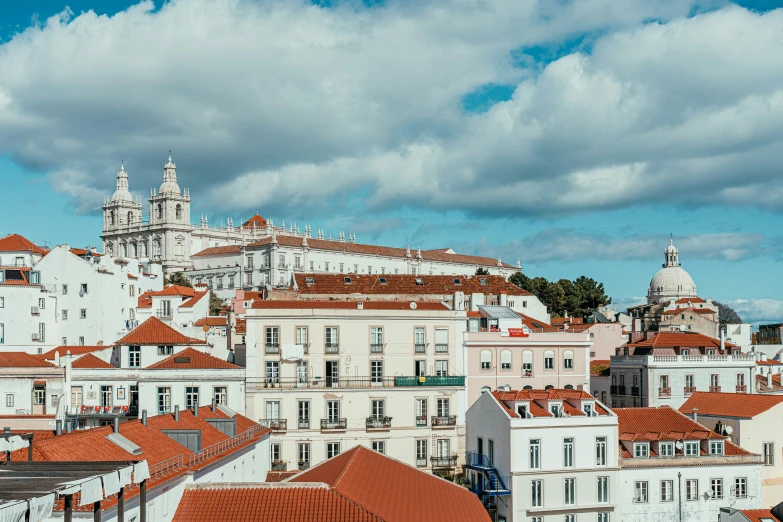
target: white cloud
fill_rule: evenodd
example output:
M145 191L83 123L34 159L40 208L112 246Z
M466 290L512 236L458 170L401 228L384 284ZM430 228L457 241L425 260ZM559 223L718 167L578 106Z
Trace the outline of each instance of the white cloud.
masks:
M724 302L736 311L744 321L756 324L763 323L768 323L783 322L783 301L772 299L739 299Z

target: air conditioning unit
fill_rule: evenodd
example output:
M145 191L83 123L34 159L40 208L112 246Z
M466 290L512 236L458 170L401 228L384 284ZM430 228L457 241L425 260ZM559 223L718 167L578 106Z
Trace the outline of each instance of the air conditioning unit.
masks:
M39 333L32 333L32 341L39 341L40 339L40 337Z
M40 310L38 306L32 306L31 309L31 314L34 315L38 315L40 314Z

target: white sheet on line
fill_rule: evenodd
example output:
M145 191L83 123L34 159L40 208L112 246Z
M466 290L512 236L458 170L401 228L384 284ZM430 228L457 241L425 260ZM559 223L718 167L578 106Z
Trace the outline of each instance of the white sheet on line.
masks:
M133 466L127 466L129 467L119 469L119 478L120 486L123 487L130 485L132 481Z
M0 504L0 522L23 522L27 511L27 502L23 501L21 502Z
M112 495L118 493L120 489L120 485L119 476L117 471L114 471L107 474L102 475L103 487L105 496Z
M29 501L30 507L30 522L39 522L51 517L55 499L54 493L35 498L34 498Z
M11 452L20 449L29 447L29 441L21 438L21 436L12 436L7 439L11 447Z
M96 502L103 499L101 479L97 477L81 482L81 492L79 505L82 506Z
M11 447L9 443L5 437L0 437L0 451L10 451Z
M134 464L134 472L133 483L139 483L150 478L148 464L146 460L144 460Z

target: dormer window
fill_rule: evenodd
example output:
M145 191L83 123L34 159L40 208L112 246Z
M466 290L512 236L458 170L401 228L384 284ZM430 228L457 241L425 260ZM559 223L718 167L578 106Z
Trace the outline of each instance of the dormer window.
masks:
M562 406L558 404L554 404L552 405L551 406L550 411L554 417L562 417Z
M685 349L681 351L681 354L684 356L688 356L689 352L687 349Z
M480 278L479 281L482 286L487 286L487 280L484 278Z
M349 277L344 277L344 283L346 284L350 284L352 283L352 279Z
M659 445L659 455L662 457L674 457L674 444L671 442L660 442Z
M527 418L527 409L528 409L527 405L521 404L517 406L517 412L521 418Z
M378 279L378 282L381 284L387 284L387 279L384 277L382 277Z
M305 279L305 283L309 285L314 284L314 278L312 277L306 277Z
M461 280L458 278L454 278L453 281L454 284L457 285L461 285Z
M724 455L724 440L710 440L709 445L709 455Z
M690 441L686 442L684 448L685 452L685 456L699 456L699 443L695 441Z
M634 443L634 458L649 458L649 443L645 442L646 443Z
M594 415L594 411L593 404L591 403L585 403L583 406L583 410L587 416L592 416Z
M415 279L415 284L418 285L423 286L424 284L424 282L422 278L418 277L416 278Z

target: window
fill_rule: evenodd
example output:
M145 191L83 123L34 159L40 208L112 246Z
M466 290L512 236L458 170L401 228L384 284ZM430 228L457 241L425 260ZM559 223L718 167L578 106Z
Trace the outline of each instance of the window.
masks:
M661 457L674 457L674 444L670 442L660 442L659 445L659 453Z
M687 479L686 482L686 500L691 501L695 501L699 499L698 484L698 480L694 479Z
M327 353L335 353L338 346L338 327L326 327L325 332L326 345ZM330 348L334 350L334 352L330 352Z
M279 255L279 262L278 266L281 268L285 267L285 256L286 255L283 254Z
M735 478L734 493L735 498L747 498L747 478Z
M543 480L531 480L531 503L532 507L543 507Z
M85 344L85 338L82 336L81 336L77 339L79 339L79 346L84 346Z
M45 342L45 323L39 323L38 333L40 342Z
M736 374L736 385L739 386L744 386L745 384L745 377L744 373L740 373Z
M523 352L522 375L524 377L528 377L532 376L533 368L533 352L528 350Z
M330 400L326 401L327 411L327 420L331 422L338 422L340 418L340 401Z
M774 465L774 442L763 442L763 454L764 460L763 462L765 466L770 466Z
M68 293L68 286L67 284L63 284L62 287L62 295L67 295Z
M324 264L325 271L328 272L329 270L329 264L330 263L326 262Z
M481 368L483 370L491 370L491 354L490 350L482 350L480 354Z
M673 501L673 480L662 480L660 484L660 496L661 502L669 502Z
M328 442L326 445L326 458L329 459L336 456L340 454L340 442Z
M382 454L385 454L385 441L372 441L372 450Z
M644 458L649 457L649 443L634 443L634 456L638 458Z
M573 467L574 465L573 457L574 457L574 438L565 438L563 444L563 457L564 467Z
M4 324L2 323L0 323L0 344L3 344L4 342Z
M421 398L415 400L416 427L427 427L427 399Z
M296 344L304 347L304 352L307 353L308 349L308 327L296 327L295 333L296 337Z
M270 443L270 456L271 462L280 461L281 459L281 447L280 443Z
M556 417L562 417L562 406L557 404L553 404L555 405L551 405L550 410L553 416Z
M33 405L45 405L45 386L35 386L33 392Z
M186 387L185 390L185 405L186 409L193 409L199 407L199 387Z
M158 355L161 356L168 356L173 354L173 346L158 346Z
M310 443L298 443L298 459L299 465L304 465L309 464L310 460Z
M438 417L447 417L450 415L449 400L448 398L438 398L436 404L437 410L436 412Z
M437 457L446 458L451 456L450 447L450 439L436 439L436 445Z
M77 412L82 404L83 394L83 388L80 386L76 387L71 387L71 409L73 412Z
M376 417L380 417L384 416L385 406L385 401L381 399L372 399L371 402L371 415Z
M38 305L39 309L45 309L45 304L46 302L44 298L39 298L38 301L39 304Z
M297 384L306 384L308 381L308 367L307 360L300 360L296 362L296 366Z
M564 518L564 522L576 522L576 515L574 514L566 514Z
M86 319L87 315L87 310L85 309L81 309L80 312L80 319Z
M699 456L699 442L689 441L691 442L685 442L685 456Z
M62 310L62 320L64 321L68 320L68 310Z
M425 353L426 349L426 345L425 328L420 327L416 327L414 331L415 349L416 353Z
M719 478L710 479L710 486L712 494L712 498L717 499L723 499L723 479Z
M435 328L435 353L448 353L448 329L444 328Z
M278 353L279 349L279 327L265 327L266 353Z
M129 363L128 362L129 367L133 367L137 368L140 367L140 346L129 346L129 353L128 357Z
M6 397L6 402L5 400L6 407L14 407L15 403L14 401L15 397L13 393L7 393L5 397Z
M639 503L644 503L648 502L648 481L636 481L634 489L634 502Z
M435 362L436 372L436 376L448 376L448 360L436 360Z
M605 512L599 512L597 518L597 522L609 522L609 513Z
M606 437L596 437L596 466L606 466L606 457L607 441Z
M569 370L574 368L573 359L574 355L572 350L565 350L564 353L564 369L565 369Z
M564 481L564 505L575 505L575 478L565 478Z
M416 467L427 467L427 445L428 441L425 439L418 439L415 441L416 453Z
M723 440L710 440L709 445L709 451L710 455L722 455L724 452L724 445Z
M309 428L310 414L310 401L298 401L297 412L298 410L298 423L300 429L305 429Z
M213 387L213 397L217 404L227 405L227 387Z
M272 383L276 384L279 383L279 361L266 361L266 382L272 384Z
M609 482L608 477L597 477L597 503L609 503Z
M370 349L371 353L383 353L383 327L371 327L370 332Z
M265 405L266 411L266 420L280 420L280 401L266 401Z
M554 369L554 351L550 350L546 350L544 353L544 369L546 370L550 370Z
M383 360L372 360L370 363L371 383L383 383Z
M717 374L711 374L710 379L710 385L711 387L715 387L719 386L719 375Z
M530 469L540 469L540 463L541 439L531 439L530 442L530 447L529 451L530 459Z
M164 414L170 412L171 406L171 392L169 387L158 387L158 414Z
M512 355L510 350L502 350L501 353L501 370L511 370L512 362Z

